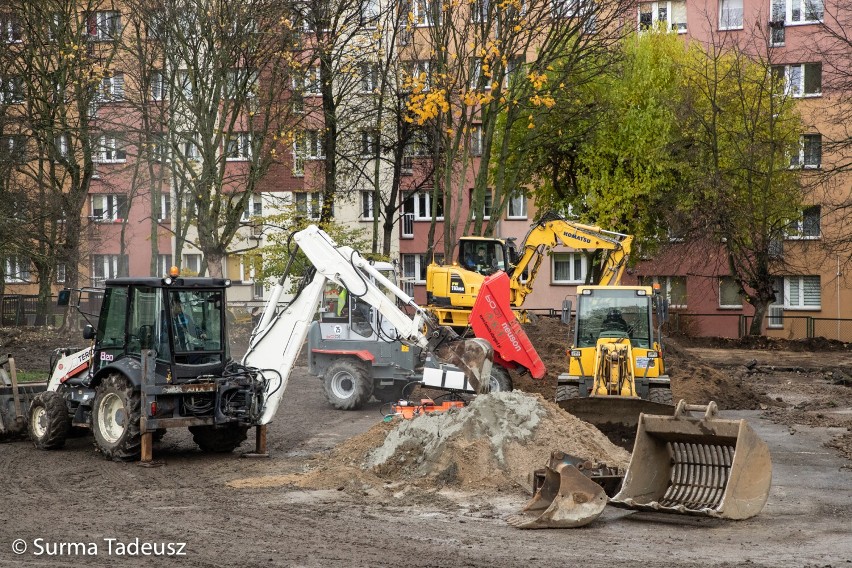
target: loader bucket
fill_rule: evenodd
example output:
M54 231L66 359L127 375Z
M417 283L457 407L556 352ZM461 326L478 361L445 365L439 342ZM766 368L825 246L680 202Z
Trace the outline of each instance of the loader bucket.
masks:
M562 462L557 464L555 468L548 465L545 469L545 480L532 498L518 515L513 515L507 518L507 524L520 529L571 528L587 525L599 517L608 502L604 489L569 463Z
M14 364L14 359L3 356L0 360L0 442L16 440L27 436L27 418L31 402L35 395L46 389L46 383L39 383L22 385L18 385Z
M493 346L495 363L508 363L508 366L519 365L528 370L534 379L542 379L547 370L511 308L509 278L505 272L499 271L484 280L469 317L469 323L476 337L485 339Z
M592 424L605 432L635 432L642 414L650 414L671 416L675 410L675 406L651 401L637 397L631 397L612 395L572 398L559 401L558 405L576 417Z
M687 405L681 400L672 416L641 415L632 457L620 492L611 499L609 503L623 508L733 519L746 519L758 514L767 501L771 482L771 461L768 447L744 420L718 419L716 405L712 402L706 406ZM706 411L703 417L688 417L687 411Z

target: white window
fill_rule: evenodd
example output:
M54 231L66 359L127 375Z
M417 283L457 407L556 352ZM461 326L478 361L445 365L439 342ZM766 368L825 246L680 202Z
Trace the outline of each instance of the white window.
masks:
M426 269L427 263L425 254L402 254L403 278L404 278L416 284L424 284L426 281Z
M193 275L198 275L201 270L201 266L202 254L184 254L182 257L182 270Z
M66 282L67 276L67 271L65 263L59 263L56 267L55 278L55 282L61 284Z
M733 277L726 276L719 279L719 308L742 308L742 303L743 295L739 286L736 282Z
M819 276L789 276L784 278L784 305L785 309L796 309L817 310L821 310L821 288Z
M361 130L361 155L365 157L372 157L376 155L378 148L378 133L374 130Z
M126 153L122 147L120 141L115 136L109 135L105 135L98 138L97 159L98 163L121 163L126 161Z
M228 72L228 77L226 89L226 98L247 98L255 96L257 91L258 75L257 70L242 68L237 69L233 69Z
M294 193L294 199L297 213L300 215L309 219L320 219L322 211L323 201L323 196L321 191L315 192L298 192ZM332 206L332 217L333 215L333 204Z
M226 160L231 161L246 161L251 159L252 153L251 143L252 141L251 133L244 133L233 133L229 134L226 144Z
M659 285L660 290L663 295L668 301L671 308L687 308L686 276L655 276L642 279L642 285Z
M440 23L440 12L442 4L433 0L412 0L412 13L414 24L420 26L431 26L436 23ZM436 16L438 21L434 21Z
M180 140L178 146L182 156L189 161L196 161L200 159L201 155L201 150L197 136L195 133L183 133L177 135Z
M113 73L102 78L99 87L98 96L101 101L116 101L124 99L124 74L120 72L116 73Z
M493 195L491 189L486 189L485 192L482 206L483 220L489 220L491 216L493 205ZM469 193L471 208L471 218L476 219L479 212L474 210L474 191L472 188Z
M483 130L481 125L473 125L470 130L470 154L473 156L481 156L483 151Z
M771 329L773 328L778 329L783 328L784 324L783 318L784 300L784 285L783 278L774 278L773 289L775 293L775 300L769 305L767 321L767 327Z
M568 252L556 252L551 255L552 263L552 283L557 284L581 284L585 282L588 270L587 261L586 256L580 253Z
M489 8L489 4L490 0L475 0L473 4L471 4L471 21L477 23L483 23L487 21Z
M679 33L686 33L687 29L686 10L686 4L685 0L671 0L667 1L647 2L640 2L639 7L639 23L640 29L644 29L651 28L661 23L665 24L666 29L670 29Z
M103 287L106 279L115 278L119 276L119 265L120 255L97 255L92 255L92 282L95 287Z
M801 64L778 66L774 66L772 70L775 80L783 83L784 93L789 96L796 97L806 97L821 96L821 90L822 68L821 63L806 63Z
M823 0L772 0L772 21L782 21L787 24L816 23L823 21L824 9Z
M787 233L786 237L790 239L818 239L821 235L821 206L812 206L804 209L801 217L792 223L787 229Z
M87 20L87 32L90 37L99 40L108 40L117 38L122 30L120 13L117 11L97 11L88 15Z
M367 220L372 221L374 218L374 212L373 201L375 194L375 190L363 190L360 192L361 198L361 216L362 220Z
M22 41L22 28L21 23L17 15L13 13L6 13L4 14L0 14L0 29L6 42L9 43L16 43Z
M316 130L308 130L298 134L294 141L294 153L298 158L307 159L324 159L322 144L322 137L320 131Z
M69 154L69 139L67 134L63 134L56 136L54 141L56 153L58 157L67 158Z
M179 94L183 97L183 101L191 101L193 98L193 81L191 76L187 70L179 70L175 76L175 93Z
M482 59L478 57L470 58L470 84L469 86L471 90L476 90L479 86L480 79L482 75Z
M816 169L821 167L821 134L809 134L801 136L798 151L792 152L790 165L793 167L802 167L808 169Z
M508 219L527 219L527 202L526 197L522 194L518 195L514 195L508 200L507 215Z
M169 222L171 219L171 204L172 206L171 195L168 193L162 193L160 196L160 206L158 214L158 222Z
M362 92L367 93L373 93L378 87L378 68L376 64L372 63L362 63L359 65L360 77L360 87Z
M380 14L380 6L378 0L361 0L360 13L361 25L371 27L375 27Z
M171 254L158 254L157 261L157 275L164 276L168 275L170 269L173 265L173 258Z
M242 220L247 221L254 217L259 217L263 215L263 201L261 195L257 194L253 194L247 203L246 208L243 213Z
M581 7L581 0L553 0L552 5L552 16L555 18L571 18L578 15Z
M719 7L719 25L720 29L743 29L743 0L720 0Z
M9 163L24 163L26 160L27 135L14 134L16 135L7 135L0 137L0 160Z
M153 71L150 77L151 99L153 101L159 101L164 100L167 90L167 86L164 80L164 74L160 71Z
M7 256L5 262L5 276L7 282L29 282L31 278L30 265L30 259L23 256L11 255L13 256Z
M410 79L412 82L412 87L417 86L423 91L428 91L430 88L431 79L430 70L430 62L427 60L413 61L410 65L411 72Z
M114 222L121 221L127 217L128 202L126 195L118 194L102 195L91 195L92 219L99 222Z
M321 94L320 70L318 66L313 66L306 69L298 76L293 78L293 90L305 94L317 95Z
M23 102L24 98L24 86L22 78L18 76L7 76L5 77L0 77L0 104L15 104Z
M409 194L406 198L406 202L404 206L404 211L412 213L415 220L431 220L431 212L432 196L430 192L417 192L419 193ZM443 199L437 199L437 213L436 220L443 220Z

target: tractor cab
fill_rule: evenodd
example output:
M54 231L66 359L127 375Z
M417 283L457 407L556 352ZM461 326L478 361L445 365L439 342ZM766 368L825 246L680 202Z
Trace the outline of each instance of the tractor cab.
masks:
M209 375L220 376L229 357L225 323L225 289L228 281L220 279L184 278L171 279L139 278L119 278L107 281L95 338L94 373L120 359L126 358L141 359L143 350L154 350L158 376L169 376L173 380Z
M506 271L510 265L510 260L506 244L503 240L499 239L478 237L462 237L459 242L459 248L458 265L467 270L487 276L493 274L499 270Z

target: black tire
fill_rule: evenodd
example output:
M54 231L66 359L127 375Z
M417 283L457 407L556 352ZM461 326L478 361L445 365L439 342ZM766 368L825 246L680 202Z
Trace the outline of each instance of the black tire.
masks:
M405 388L408 383L402 381L398 381L393 384L395 385L374 388L373 396L381 403L396 403L403 397Z
M580 391L579 386L575 385L557 385L556 394L556 403L563 401L571 399L580 398Z
M494 363L491 369L488 392L509 392L513 390L513 385L511 377L507 370L503 367Z
M195 442L203 452L214 453L229 453L241 445L247 438L248 426L242 426L234 424L229 424L221 427L211 426L193 426L189 428Z
M127 378L119 374L111 374L105 378L97 388L93 406L91 424L96 448L107 458L119 461L128 461L138 459L141 452L140 413L140 395Z
M339 359L330 365L325 373L323 382L327 398L330 403L334 408L342 410L355 410L359 409L368 402L373 393L374 387L374 382L369 370L362 361L351 359Z
M68 411L65 399L61 394L53 391L45 391L35 396L30 405L28 421L28 433L36 448L44 450L49 450L62 448L71 430L71 418Z
M648 401L668 405L673 405L673 396L670 388L666 387L653 387L649 389Z

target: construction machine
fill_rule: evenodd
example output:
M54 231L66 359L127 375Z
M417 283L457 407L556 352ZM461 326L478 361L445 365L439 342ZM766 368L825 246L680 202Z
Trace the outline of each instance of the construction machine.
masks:
M423 365L431 362L418 347L396 340L396 330L386 318L363 299L353 295L333 281L329 281L324 291L318 319L311 324L308 335L308 368L310 373L322 378L328 402L337 409L352 410L362 407L373 395L384 404L399 401L413 390L411 383L420 383L423 373ZM512 391L512 381L509 369L527 371L536 379L545 375L544 365L509 307L509 279L503 272L487 277L471 313L475 336L487 340L494 349L494 360L488 382L488 392ZM396 272L393 263L375 262L372 267L390 281L396 283Z
M576 250L601 252L602 256L597 269L599 276L595 281L600 285L618 285L626 268L633 241L633 236L605 230L600 227L573 222L553 213L547 213L531 227L520 247L511 239L475 237L462 237L459 242L457 261L450 265L428 264L426 273L427 308L437 316L439 323L461 329L468 325L471 310L485 277L499 271L507 272L510 280L510 303L513 308L520 308L533 287L541 263L545 254L555 246L564 245Z
M91 428L97 448L109 459L152 461L153 438L169 428L189 427L198 446L204 451L231 452L246 439L249 428L256 427L256 454L266 454L266 426L274 418L295 362L322 297L326 282L332 281L370 304L395 329L395 338L431 357L431 376L460 378L473 391L488 383L493 351L486 339L461 339L449 328L437 325L434 318L351 248L337 245L329 236L313 225L291 237L312 265L298 280L294 297L288 302L283 301L290 275L285 273L272 291L241 364L229 357L225 294L230 281L214 278L120 278L107 280L97 323L86 327L83 337L92 341L91 346L60 358L44 391L34 394L27 412L29 435L39 449L61 448L72 427ZM412 316L397 307L397 301L411 309Z
M574 415L597 426L605 432L635 431L640 413L671 415L674 411L669 377L666 370L661 341L661 325L666 313L665 300L650 286L578 286L572 345L568 351L568 372L557 377L557 403ZM566 301L563 307L563 322L570 323L571 303Z

